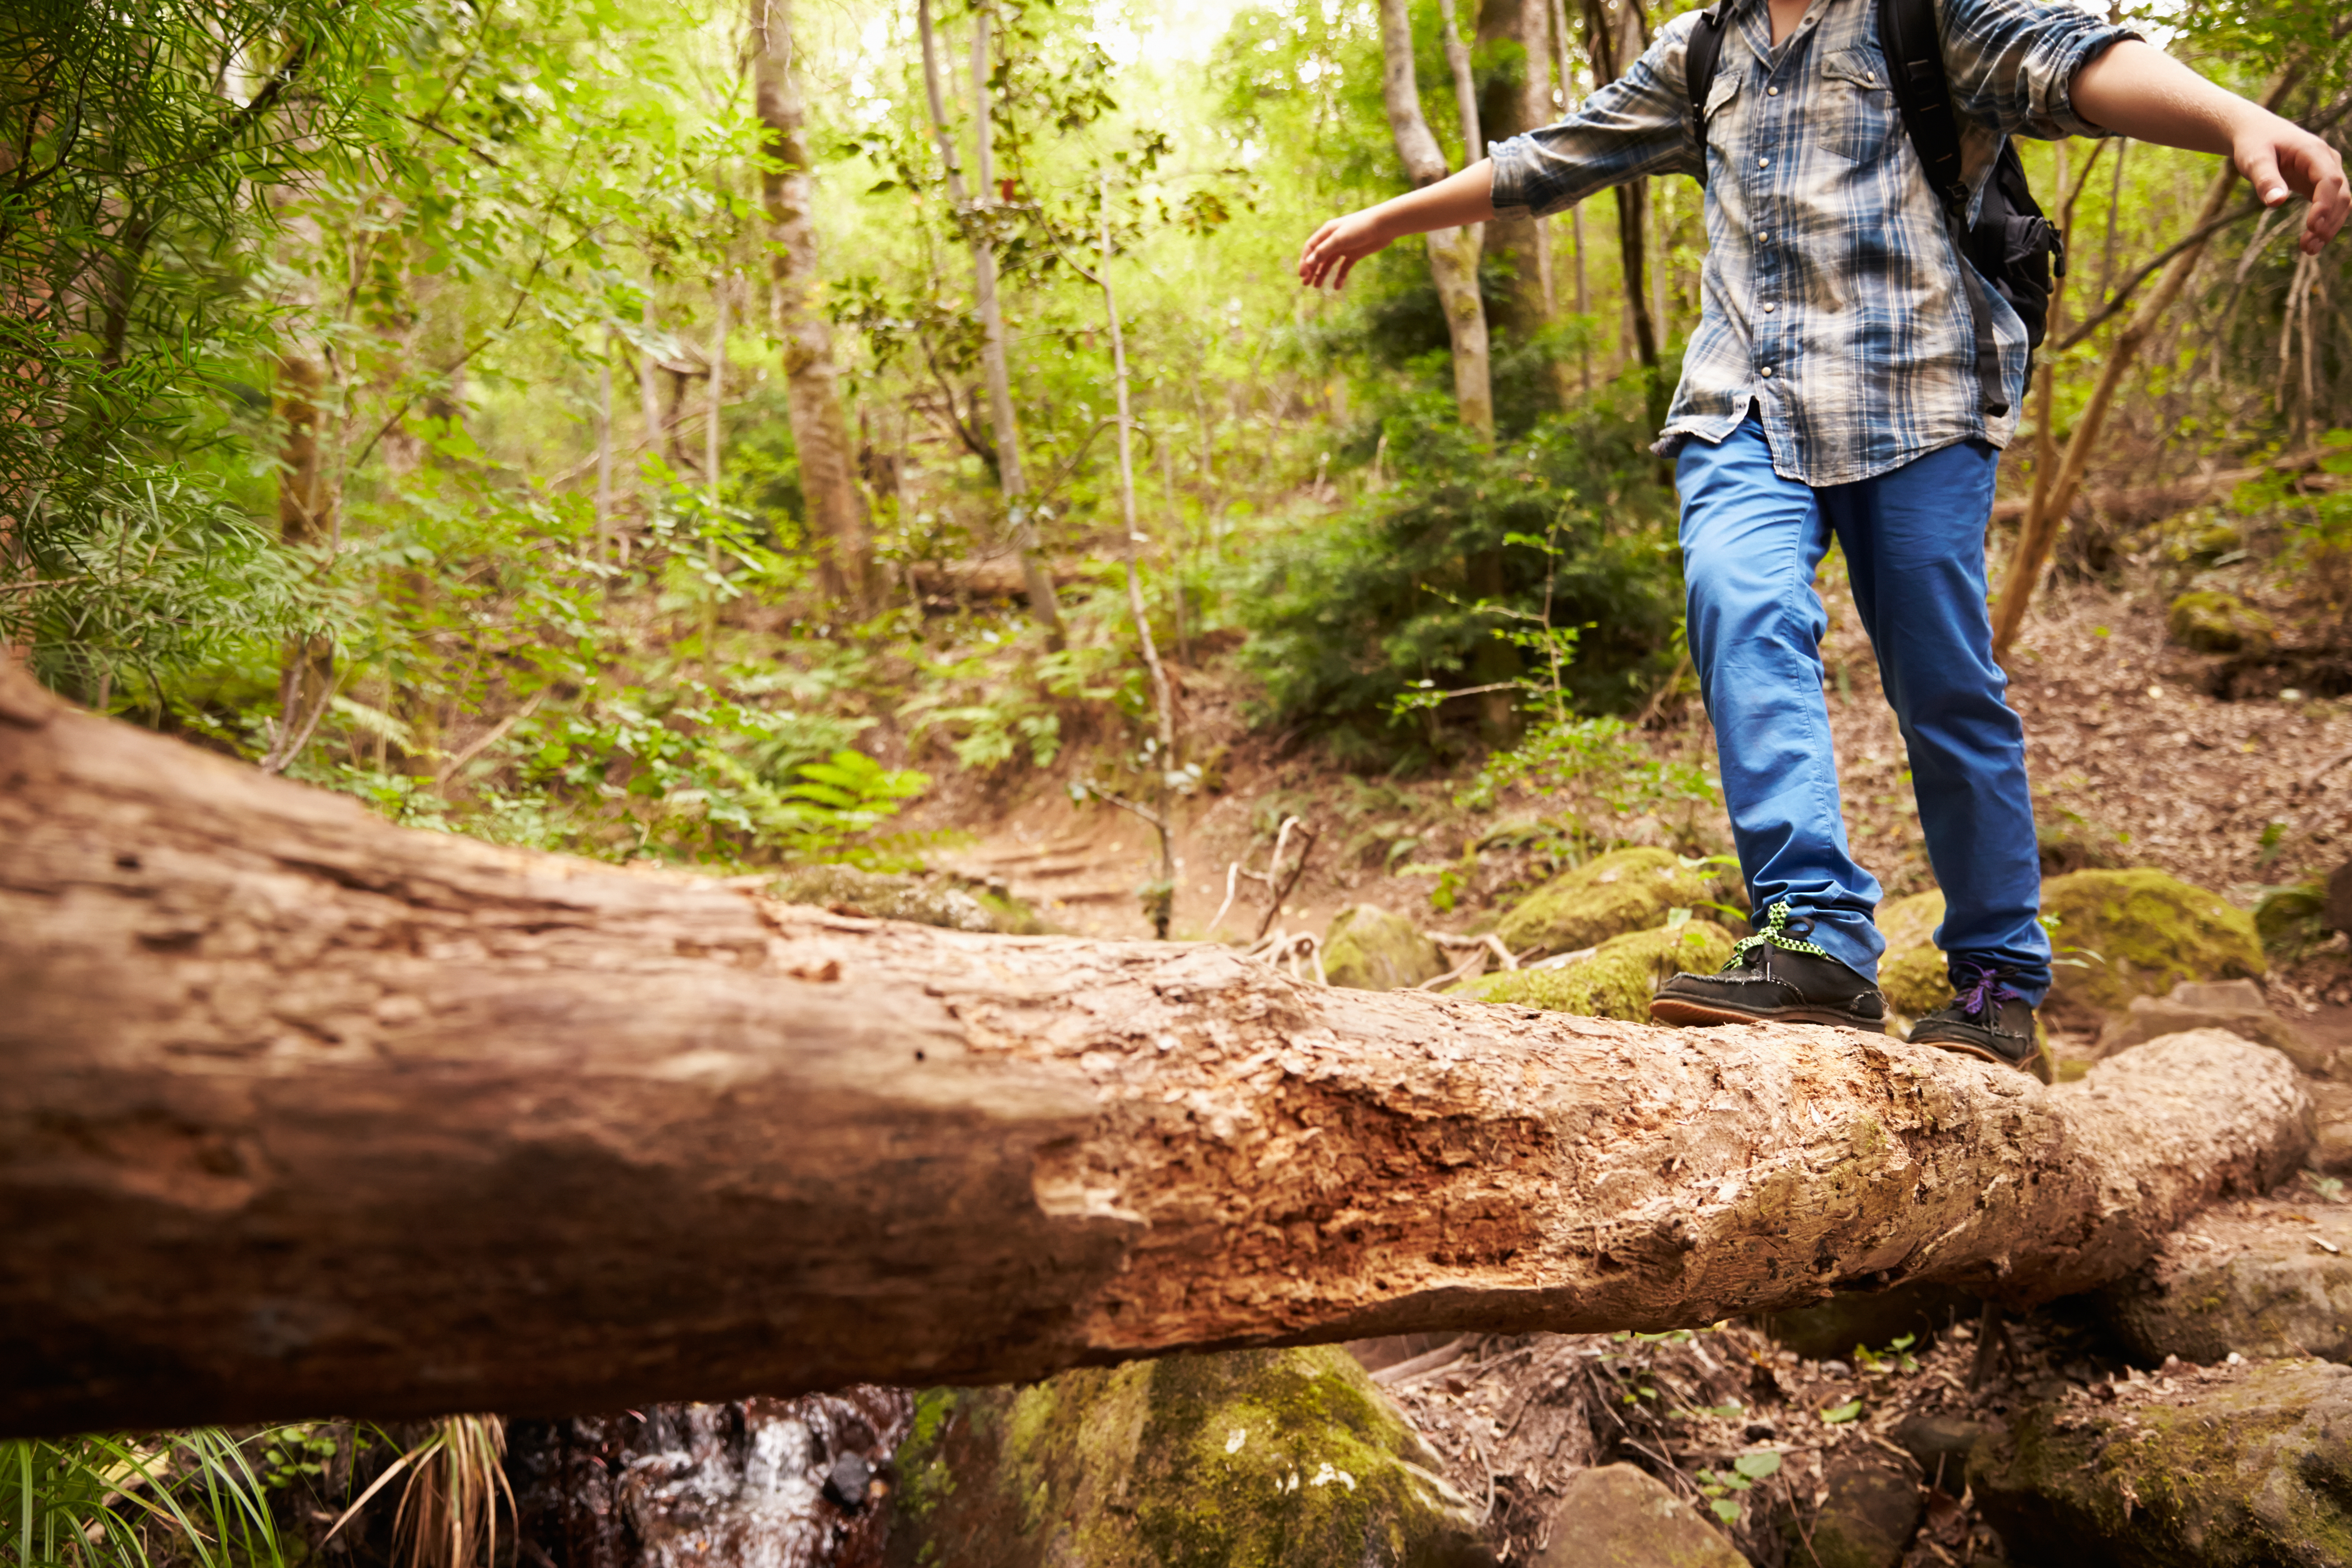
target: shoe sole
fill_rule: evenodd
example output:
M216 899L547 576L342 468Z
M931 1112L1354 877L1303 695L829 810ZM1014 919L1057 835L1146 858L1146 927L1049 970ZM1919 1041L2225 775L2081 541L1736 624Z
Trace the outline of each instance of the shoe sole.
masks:
M2046 1085L2050 1084L2042 1053L2037 1050L2032 1057L2022 1060L2014 1060L2002 1057L1988 1048L1959 1040L1938 1038L1919 1039L1915 1035L1910 1043L1927 1044L1955 1054L1964 1055L2023 1072Z
M1767 1013L1754 1013L1675 998L1654 999L1649 1009L1652 1021L1680 1026L1704 1026L1759 1023L1805 1023L1823 1025L1864 1033L1885 1034L1884 1022L1860 1020L1825 1009L1791 1008Z

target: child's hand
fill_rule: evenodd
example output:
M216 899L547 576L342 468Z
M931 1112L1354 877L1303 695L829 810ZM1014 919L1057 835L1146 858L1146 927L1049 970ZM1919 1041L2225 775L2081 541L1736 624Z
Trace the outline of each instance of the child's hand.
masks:
M2300 244L2303 252L2315 255L2343 227L2352 208L2352 188L2348 188L2341 156L2322 139L2274 115L2265 115L2234 139L2231 158L2265 205L2274 207L2284 202L2291 190L2312 200Z
M1341 289L1357 261L1387 247L1392 237L1382 232L1373 215L1378 209L1367 209L1327 221L1313 234L1302 251L1297 269L1303 285L1311 288L1319 287L1328 277L1335 292Z

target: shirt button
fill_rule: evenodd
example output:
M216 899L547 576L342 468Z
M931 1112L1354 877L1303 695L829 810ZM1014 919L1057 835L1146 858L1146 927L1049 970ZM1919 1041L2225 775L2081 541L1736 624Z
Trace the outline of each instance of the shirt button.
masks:
M1768 366L1761 367L1760 374L1763 378L1769 378L1774 374L1773 368L1768 365Z
M1760 156L1757 160L1758 166L1761 168L1769 166L1769 158Z
M1765 312L1769 313L1777 310L1777 303L1772 302L1769 302L1764 304L1762 308Z
M1776 86L1768 88L1768 96L1780 96L1780 89Z

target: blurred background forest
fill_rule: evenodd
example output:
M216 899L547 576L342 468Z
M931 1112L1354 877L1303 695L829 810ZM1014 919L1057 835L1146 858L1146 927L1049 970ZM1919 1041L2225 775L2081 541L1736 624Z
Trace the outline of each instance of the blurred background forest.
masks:
M1371 892L1457 925L1609 847L1723 848L1709 740L1681 646L1680 571L1668 475L1648 449L1699 306L1700 191L1655 180L1556 216L1393 247L1336 297L1300 290L1292 261L1317 222L1443 174L1616 76L1679 6L1633 0L156 0L131 20L77 0L13 0L0 29L0 645L75 701L362 800L401 823L621 861L899 873L962 867L977 891L1077 929L1249 938ZM2352 246L2309 258L2206 157L2085 140L2023 151L2072 258L1990 538L2054 871L2148 859L2253 907L2290 959L2329 942L2312 880L2343 859L2352 716ZM324 1485L300 1428L248 1446L18 1445L0 1478L1 1559L133 1562L151 1527L224 1560L281 1552L266 1505L210 1493L211 1521L85 1528L101 1511L181 1506L124 1479L171 1464L270 1489ZM2352 26L2310 0L2137 0L2116 10L2208 74L2346 144ZM1832 559L1828 664L1855 836L1895 894L1928 886L1900 751ZM404 1530L477 1530L497 1501L478 1494ZM2344 1001L2341 963L2294 994ZM415 1443L488 1442L454 1423Z

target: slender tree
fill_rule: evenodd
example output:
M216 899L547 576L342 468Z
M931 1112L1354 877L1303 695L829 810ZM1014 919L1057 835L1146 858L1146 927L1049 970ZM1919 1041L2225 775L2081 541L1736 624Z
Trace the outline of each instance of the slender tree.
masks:
M1431 268L1449 330L1457 408L1463 423L1489 442L1495 432L1488 324L1477 279L1483 237L1477 225L1434 230L1425 236ZM1383 100L1393 140L1410 179L1416 187L1429 185L1452 173L1421 109L1407 0L1381 0L1380 14L1383 50ZM1456 93L1465 117L1465 145L1477 147L1475 95L1463 91L1466 68L1455 73Z
M782 343L788 413L823 589L865 612L872 601L870 522L865 496L858 485L834 359L831 325L817 301L822 280L814 216L815 180L806 136L804 102L794 59L790 0L750 0L750 39L757 112L761 124L761 195L770 240L772 323Z
M974 273L976 307L982 331L982 358L990 395L991 419L999 485L1020 555L1028 601L1051 646L1061 647L1064 635L1051 575L1043 559L1028 497L1013 401L1001 307L989 196L992 176L992 111L989 81L989 12L984 8L975 10L971 60L979 198L967 192L945 110L929 0L917 0L928 113L940 153L949 192L970 246Z
M1654 426L1664 422L1667 390L1662 381L1659 334L1645 293L1647 180L1622 183L1613 190L1622 263L1622 284L1637 355L1644 372L1647 399ZM1621 60L1635 57L1646 43L1646 22L1637 3L1621 6L1621 20L1612 20L1605 0L1583 0L1587 48L1596 86L1605 86L1622 75Z

